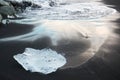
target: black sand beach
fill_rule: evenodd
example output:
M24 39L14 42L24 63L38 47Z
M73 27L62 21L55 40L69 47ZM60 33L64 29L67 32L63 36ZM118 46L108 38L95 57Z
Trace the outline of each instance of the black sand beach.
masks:
M116 23L117 27L114 31L115 34L119 36L115 39L116 43L115 45L113 41L114 36L110 36L105 43L101 48L96 54L96 55L89 60L89 61L84 64L80 66L75 68L71 68L62 70L58 70L57 72L52 73L48 75L45 75L37 73L32 73L28 71L26 71L13 59L13 55L17 54L18 53L22 53L26 47L30 47L38 49L42 49L47 47L51 47L51 41L49 37L44 37L38 41L34 42L35 43L27 42L14 41L4 42L0 43L0 80L120 80L120 45L119 40L120 42L120 19L119 19L112 22ZM0 25L0 38L2 38L10 36L15 36L27 33L31 31L34 26L32 25L28 25L12 23L11 24L5 25ZM120 1L118 0L106 0L102 1L106 4L113 5L115 5L114 9L115 7L120 13ZM78 44L78 43L73 41L73 44L70 45L75 45L77 44L81 46L72 47L71 50L73 50L77 48L77 47L81 47L82 52L84 52L90 46L82 42ZM109 42L113 43L112 45L108 44ZM52 48L57 50L56 48L52 46ZM65 47L63 46L58 46L61 47ZM59 49L58 51L60 51ZM77 54L76 55L77 57Z

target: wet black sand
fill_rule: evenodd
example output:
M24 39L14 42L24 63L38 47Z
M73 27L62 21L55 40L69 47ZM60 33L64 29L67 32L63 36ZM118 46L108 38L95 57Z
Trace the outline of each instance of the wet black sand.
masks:
M48 75L44 75L37 73L31 73L26 71L19 65L18 64L12 57L14 54L18 53L23 52L26 47L30 47L39 48L37 47L41 48L41 49L46 47L47 45L48 47L51 45L51 41L50 41L49 37L46 37L41 40L44 45L40 44L40 46L36 44L38 44L38 42L34 43L24 42L16 42L0 43L0 80L120 80L120 45L119 40L120 42L120 37L119 37L115 39L117 44L108 45L109 40L112 44L112 36L110 36L106 42L93 58L92 58L86 63L81 66L80 66L76 68L72 68L64 70L59 70L56 72ZM22 28L18 27L20 28L11 28L9 29L14 29L10 32L6 33L1 33L2 31L0 32L0 37L4 37L11 36L10 34L14 35L14 31L17 29L19 29L18 30L15 35L23 34L32 30L32 26L29 28L26 27L28 26L20 25L27 28ZM105 0L105 3L108 4L116 5L115 9L120 10L120 8L119 4L120 4L119 0ZM120 35L120 19L114 21L113 22L117 24L118 28L114 30L114 32L115 34ZM0 26L0 29L3 30L5 26ZM13 27L20 26L17 24L13 24L17 26L13 26ZM107 53L105 50L105 49L109 51ZM10 25L12 25L11 23Z
M14 23L10 23L8 26L8 24L4 25L5 24L0 24L0 38L3 38L13 36L21 35L27 33L31 31L33 27L32 25L18 24ZM16 27L17 25L17 29Z

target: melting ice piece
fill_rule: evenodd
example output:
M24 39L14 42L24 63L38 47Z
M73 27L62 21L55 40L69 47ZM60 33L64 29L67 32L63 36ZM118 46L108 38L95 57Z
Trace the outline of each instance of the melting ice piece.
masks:
M16 61L20 64L21 64L24 69L26 70L30 70L32 72L39 72L44 74L48 74L54 72L59 68L66 64L66 60L65 57L64 57L60 54L57 53L57 52L50 49L46 49L38 50L30 48L26 48L24 53L22 54L18 54L13 56Z

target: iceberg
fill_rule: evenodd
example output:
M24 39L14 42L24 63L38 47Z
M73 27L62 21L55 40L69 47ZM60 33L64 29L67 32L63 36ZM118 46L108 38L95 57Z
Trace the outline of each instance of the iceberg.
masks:
M46 49L38 50L31 48L26 48L24 53L22 54L18 54L13 56L16 61L21 65L22 65L23 68L28 71L28 70L32 72L37 72L45 74L48 74L54 72L59 68L66 64L66 60L65 57L60 54L59 54L55 51L54 51L51 49Z

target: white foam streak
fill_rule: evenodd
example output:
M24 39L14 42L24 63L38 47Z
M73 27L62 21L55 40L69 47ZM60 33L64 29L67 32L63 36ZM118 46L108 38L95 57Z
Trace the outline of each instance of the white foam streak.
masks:
M57 45L58 41L63 39L68 40L80 40L85 39L90 41L91 43L91 47L95 48L95 50L99 48L104 42L107 38L110 32L108 31L110 31L108 27L101 27L100 23L98 27L98 24L95 24L95 22L79 21L80 20L76 21L59 21L61 20L56 21L52 20L54 21L44 20L46 21L43 21L41 25L34 28L32 32L22 35L13 37L9 37L0 39L0 41L4 42L7 41L11 41L15 40L20 41L31 41L29 42L37 40L45 36L46 36L50 37L51 41L52 41L53 45ZM104 34L103 32L104 30ZM86 38L87 37L89 38Z

